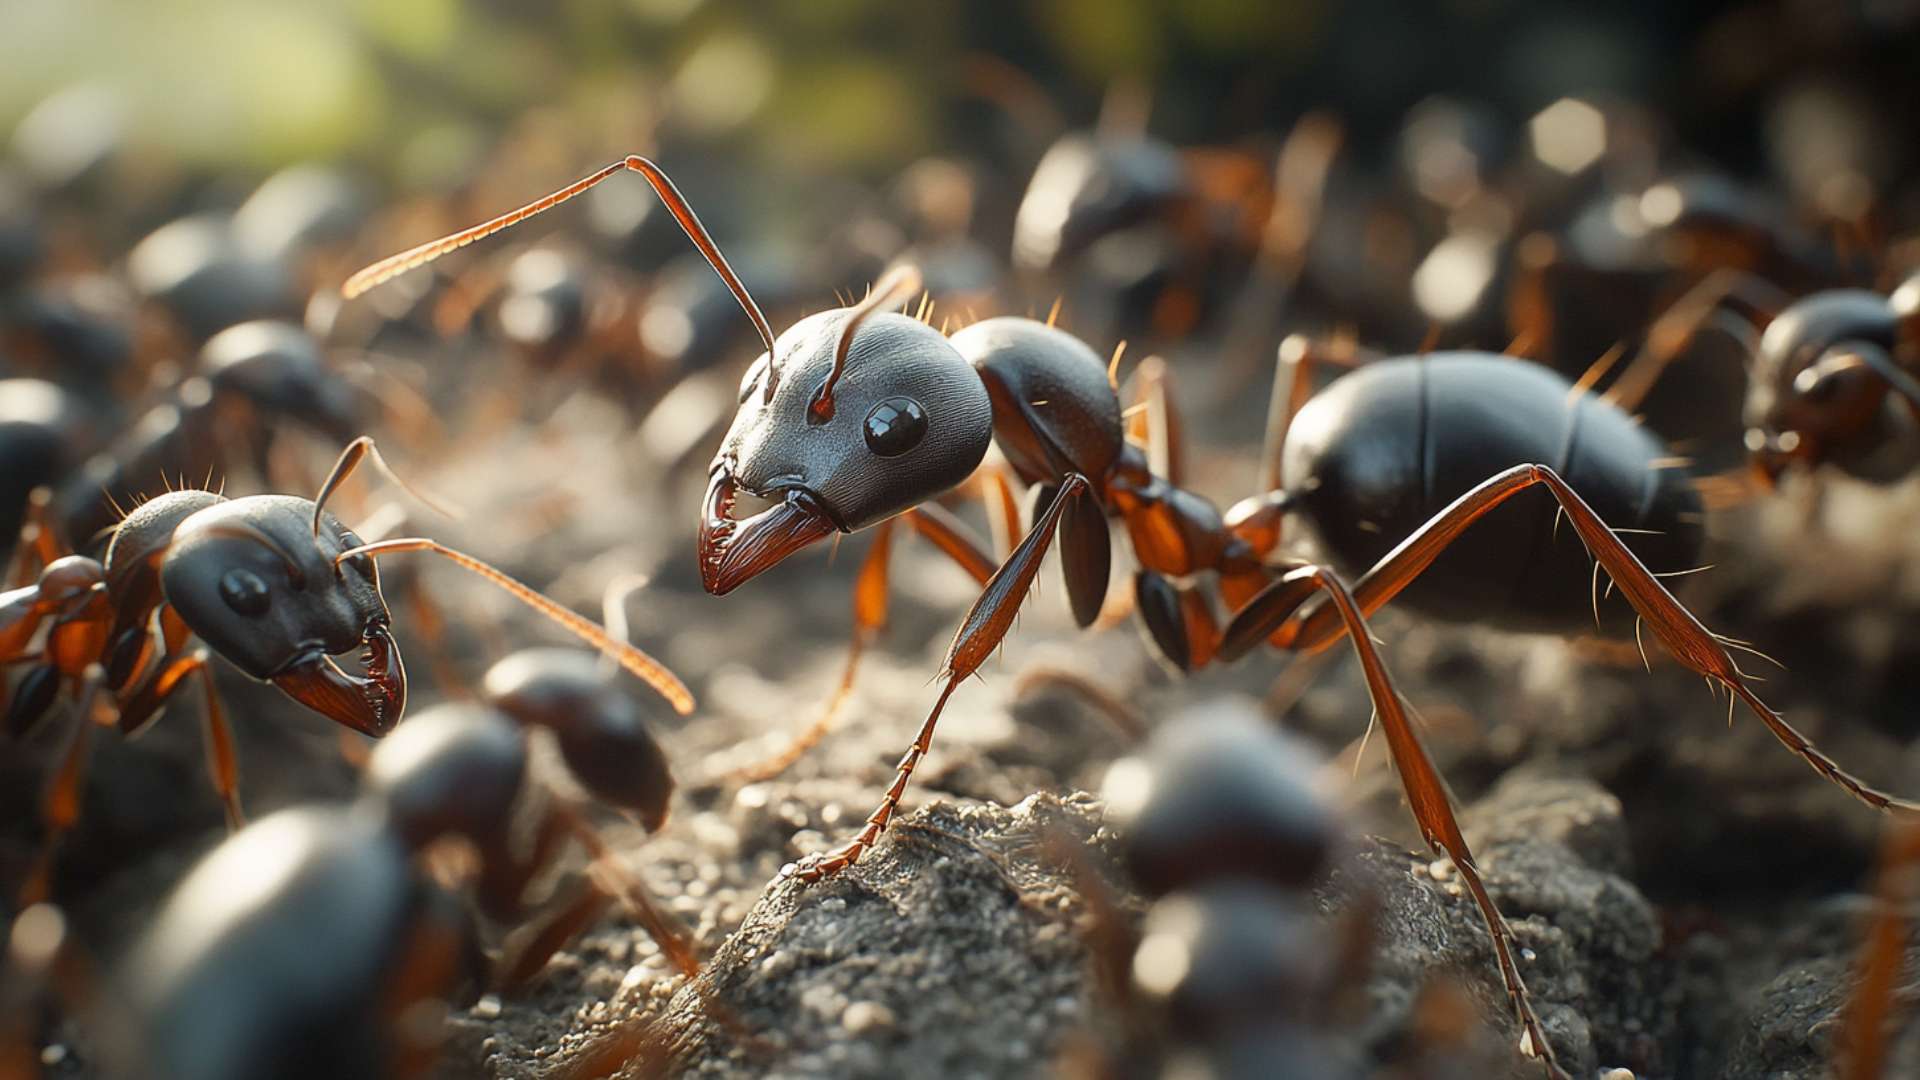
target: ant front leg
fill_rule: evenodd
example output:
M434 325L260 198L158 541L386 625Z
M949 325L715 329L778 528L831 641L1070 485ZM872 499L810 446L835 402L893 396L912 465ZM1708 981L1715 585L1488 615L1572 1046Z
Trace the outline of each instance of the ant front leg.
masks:
M992 576L997 564L968 533L959 520L934 504L924 504L874 527L875 537L856 578L853 607L854 629L842 675L831 698L812 723L774 754L728 773L728 777L751 783L764 782L781 774L830 732L852 693L862 655L885 628L889 601L890 555L894 528L902 521L984 585Z
M203 648L187 654L169 654L156 668L153 673L127 696L121 704L119 727L128 734L142 730L178 692L190 676L197 675L201 686L209 774L214 788L222 801L230 832L236 832L246 823L238 796L238 767L232 732L223 705L212 678L208 652Z
M1724 644L1666 589L1571 487L1547 465L1520 465L1495 475L1469 491L1412 534L1363 576L1354 591L1364 613L1372 614L1406 587L1479 517L1526 488L1543 484L1553 495L1585 545L1664 646L1685 667L1726 688L1772 731L1778 740L1822 776L1874 809L1920 812L1920 804L1877 789L1844 770L1756 695ZM1274 631L1275 645L1306 651L1318 651L1346 631L1326 608L1303 614L1288 609L1277 619L1276 609L1255 603L1234 620L1227 636L1242 652L1251 645L1247 632Z
M948 649L941 674L946 683L916 737L896 767L895 777L879 804L855 838L828 852L811 854L796 864L789 864L782 872L812 883L854 865L878 839L897 810L915 768L929 750L937 722L952 693L964 679L975 672L1002 642L1031 586L1068 506L1075 499L1091 500L1091 484L1078 473L1067 475L1054 499L1013 553L986 583L982 593L964 619Z

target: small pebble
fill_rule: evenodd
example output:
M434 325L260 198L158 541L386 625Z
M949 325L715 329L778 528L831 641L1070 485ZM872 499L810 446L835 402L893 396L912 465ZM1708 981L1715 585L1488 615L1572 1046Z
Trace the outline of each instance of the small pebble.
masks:
M1624 1068L1614 1068L1602 1073L1601 1080L1636 1080L1635 1074L1631 1070Z
M857 1034L891 1028L896 1020L894 1013L882 1003L860 1000L849 1005L841 1015L841 1026L851 1033Z
M64 1044L54 1043L43 1048L40 1054L40 1061L43 1067L55 1067L65 1061L68 1055L68 1049Z
M773 978L783 974L794 967L797 962L795 955L785 950L776 949L768 954L761 963L761 973L764 977Z
M499 996L492 994L488 994L481 997L471 1008L471 1014L478 1018L489 1020L498 1018L502 1012L502 1002Z

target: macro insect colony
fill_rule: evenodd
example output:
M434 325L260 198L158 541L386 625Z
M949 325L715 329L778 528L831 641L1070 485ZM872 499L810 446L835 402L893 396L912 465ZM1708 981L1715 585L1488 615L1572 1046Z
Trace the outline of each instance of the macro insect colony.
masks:
M896 267L856 306L814 314L778 336L672 181L654 162L632 155L511 213L372 264L344 284L348 298L555 206L624 171L640 173L739 302L767 350L741 380L738 412L714 462L699 519L702 584L719 596L826 536L869 528L880 532L860 576L854 658L883 615L889 537L903 525L922 535L982 583L945 654L941 691L876 807L850 840L787 868L809 882L853 866L887 828L952 692L1001 644L1050 547L1059 544L1073 614L1085 628L1103 605L1110 567L1109 517L1125 525L1138 565L1135 604L1163 655L1182 670L1244 655L1264 640L1284 650L1319 651L1345 638L1356 652L1408 800L1426 841L1451 859L1484 918L1526 1049L1552 1075L1563 1075L1527 994L1506 923L1485 891L1441 777L1424 749L1364 622L1465 539L1426 590L1422 606L1446 615L1534 623L1578 617L1577 591L1548 582L1525 611L1442 603L1449 577L1466 591L1507 574L1525 536L1469 536L1467 527L1502 503L1536 487L1549 494L1554 528L1564 519L1662 646L1680 663L1744 704L1793 754L1872 808L1920 809L1860 781L1826 756L1756 695L1725 644L1679 603L1609 520L1657 533L1659 554L1689 558L1697 541L1677 525L1699 505L1656 464L1666 451L1614 406L1588 398L1567 407L1568 386L1557 377L1494 354L1456 354L1383 361L1340 381L1338 392L1307 401L1309 349L1293 342L1283 351L1268 446L1286 461L1275 485L1222 513L1150 466L1175 460L1164 404L1148 410L1147 453L1125 441L1113 379L1088 345L1033 319L991 318L946 337L933 327L885 311L920 291L917 271ZM1761 343L1763 372L1794 358L1793 391L1824 404L1870 373L1920 405L1920 394L1889 358L1895 338L1915 340L1915 286L1890 301L1810 300L1776 320ZM1031 522L1020 543L999 557L980 549L926 502L970 478L994 443L1015 477L1038 490ZM1380 500L1379 480L1341 458L1356 443L1373 452L1397 439L1426 481L1428 503L1402 522L1406 537L1384 551L1350 531L1352 509ZM1358 574L1351 585L1334 569L1289 558L1281 550L1284 517L1297 511ZM1769 408L1765 422L1778 428L1755 451L1815 453L1814 420ZM1205 573L1232 613L1223 626L1192 576ZM742 521L732 515L741 490L774 504ZM1460 486L1457 496L1435 497L1435 473ZM1801 338L1821 344L1809 366Z

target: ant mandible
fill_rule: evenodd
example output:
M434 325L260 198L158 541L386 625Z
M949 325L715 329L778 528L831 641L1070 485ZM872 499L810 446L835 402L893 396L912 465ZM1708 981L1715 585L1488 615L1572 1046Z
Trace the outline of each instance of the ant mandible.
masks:
M1281 520L1298 498L1272 484L1225 515L1151 466L1174 460L1165 399L1147 410L1148 452L1126 441L1113 370L1077 337L1028 318L992 318L947 335L917 320L884 311L919 289L917 272L897 267L859 305L810 315L776 340L765 318L672 181L650 160L632 155L518 210L383 260L355 274L342 288L348 297L561 203L622 171L640 172L734 294L767 348L742 379L739 411L713 464L698 529L703 586L723 595L796 552L833 534L877 529L856 593L856 652L884 620L888 539L899 521L920 533L982 583L982 593L957 630L941 669L943 687L879 804L852 840L787 868L810 882L852 866L888 826L953 691L998 648L1057 537L1073 616L1082 627L1093 624L1104 602L1110 563L1109 515L1124 523L1142 569L1135 582L1138 607L1160 649L1183 670L1240 655L1264 638L1284 649L1311 652L1346 637L1359 658L1369 692L1422 836L1454 861L1487 926L1527 1051L1562 1076L1515 963L1511 932L1483 885L1441 776L1421 743L1364 620L1408 586L1476 520L1521 491L1544 486L1593 556L1680 663L1745 701L1781 740L1826 777L1873 806L1920 809L1864 785L1822 755L1755 696L1726 648L1678 601L1555 468L1538 462L1501 468L1414 529L1351 589L1333 569L1280 555ZM1015 474L1040 490L1031 528L1004 561L996 560L928 503L972 475L995 442ZM1306 385L1301 365L1268 437L1279 447ZM1205 589L1173 582L1210 572L1236 617L1223 628ZM741 490L774 505L742 521L731 515ZM1472 376L1496 393L1503 368Z
M76 820L97 699L110 695L122 734L143 730L191 678L201 681L210 771L232 830L243 823L233 737L210 674L210 655L218 654L248 675L344 726L377 739L392 730L405 709L407 686L374 556L405 551L432 551L479 575L605 653L659 692L683 715L694 705L688 688L656 660L491 565L425 537L365 542L325 509L330 496L368 456L390 476L371 438L362 437L347 445L315 499L269 494L230 499L209 490L175 490L142 503L118 523L102 559L69 554L45 562L33 583L0 594L0 664L38 660L21 679L6 714L9 732L26 733L48 711L63 687L78 701L75 727L41 804L47 835L21 896L29 903L46 895L57 843ZM348 674L332 658L360 649L365 674Z

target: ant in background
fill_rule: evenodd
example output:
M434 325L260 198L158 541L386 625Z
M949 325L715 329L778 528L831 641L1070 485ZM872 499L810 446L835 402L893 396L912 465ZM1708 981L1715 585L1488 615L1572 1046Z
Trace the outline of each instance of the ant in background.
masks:
M679 974L694 976L699 962L682 929L655 904L637 875L613 856L580 805L536 780L528 741L535 728L553 733L569 774L597 801L632 814L649 833L664 824L674 779L633 698L607 680L613 667L575 650L528 650L497 663L485 678L484 705L443 705L417 716L373 749L356 804L283 810L235 835L201 861L178 886L122 969L128 1015L102 1017L128 1025L126 1048L167 1076L193 1080L269 1075L413 1076L432 1066L442 1028L414 1026L411 1006L461 1004L480 988L517 991L616 900L628 906ZM537 911L528 890L559 865L572 840L593 856L585 875L564 875ZM604 618L614 639L625 640L624 605L635 584L617 580L607 592ZM508 930L495 955L483 955L475 911Z
M141 731L191 680L200 682L210 770L233 830L242 824L234 739L209 669L214 655L346 728L377 738L391 731L405 710L408 680L392 634L375 555L427 550L471 571L609 655L686 714L694 703L688 689L656 660L496 568L426 537L365 542L325 509L329 496L369 457L391 478L371 438L349 443L314 500L280 494L230 498L205 490L181 490L158 496L133 509L115 529L102 559L64 554L43 562L32 584L0 594L0 663L28 663L6 707L7 730L18 739L33 729L63 691L76 703L65 745L41 803L46 836L20 896L29 903L48 894L56 845L77 820L92 729L110 723L127 736ZM358 651L364 673L349 674L333 658ZM47 542L28 550L23 568L58 549ZM96 707L111 703L111 721Z

